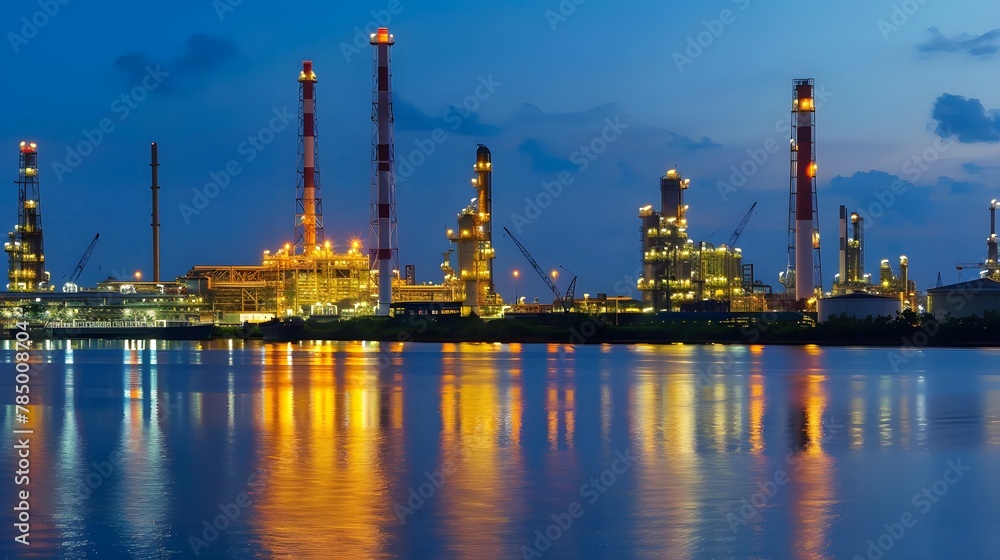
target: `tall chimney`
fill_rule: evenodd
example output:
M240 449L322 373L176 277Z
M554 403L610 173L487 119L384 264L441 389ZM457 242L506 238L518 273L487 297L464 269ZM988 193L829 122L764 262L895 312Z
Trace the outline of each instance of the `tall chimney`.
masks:
M158 153L158 147L156 141L151 144L151 180L152 202L152 261L153 282L160 282L160 261L159 238L159 212Z

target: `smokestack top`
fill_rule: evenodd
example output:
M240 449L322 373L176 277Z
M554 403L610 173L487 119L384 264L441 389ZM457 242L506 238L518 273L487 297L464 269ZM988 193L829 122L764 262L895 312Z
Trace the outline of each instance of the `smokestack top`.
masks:
M299 82L315 82L317 81L315 72L313 70L312 61L306 60L302 64L302 70L298 79Z
M394 36L390 34L387 27L381 27L377 29L376 33L372 33L370 37L370 43L373 45L394 45Z

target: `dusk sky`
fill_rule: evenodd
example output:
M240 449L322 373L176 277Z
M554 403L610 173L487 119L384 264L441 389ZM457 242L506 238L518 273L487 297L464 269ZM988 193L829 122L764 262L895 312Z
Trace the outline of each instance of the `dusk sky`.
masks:
M111 274L150 273L149 142L160 143L163 277L181 276L194 264L259 264L262 251L292 241L296 178L298 73L305 58L315 61L322 198L327 238L342 247L354 236L368 239L372 64L366 29L386 22L396 39L393 58L400 262L416 264L418 281L440 282L441 252L450 247L444 233L475 194L470 185L477 141L493 151L498 290L509 300L513 294L512 270L521 269L520 295L549 296L501 227L518 227L544 267L553 267L543 253L579 276L577 293L629 293L640 261L638 208L659 201L658 178L672 166L691 179L689 222L692 238L723 244L754 200L760 204L738 244L765 283L775 285L786 263L789 117L793 78L815 78L818 93L817 152L825 288L829 291L837 268L837 206L869 215L865 269L877 276L878 260L906 254L919 289L931 288L940 270L946 284L959 280L954 263L985 260L989 199L1000 197L1000 88L1000 4L993 0L941 0L806 2L734 0L703 2L512 1L489 3L446 1L271 2L227 0L140 5L135 2L48 0L59 11L45 16L46 0L3 2L5 124L0 130L0 175L16 178L18 142L38 142L47 268L60 286L96 232L102 236L80 283L89 286ZM234 159L241 168L205 207L192 214L193 197ZM573 179L540 215L526 212L526 199L536 200L562 172ZM0 222L8 231L16 222L16 192L11 185L0 199ZM279 129L262 149L248 148L247 138L272 125ZM591 160L574 152L602 136L613 141ZM743 165L754 171L736 191L721 187ZM421 145L433 154L413 157Z

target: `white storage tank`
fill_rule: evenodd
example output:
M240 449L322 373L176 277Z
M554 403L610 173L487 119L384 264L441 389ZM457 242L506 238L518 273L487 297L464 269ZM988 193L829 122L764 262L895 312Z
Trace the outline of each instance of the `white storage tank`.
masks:
M843 314L850 318L862 320L870 316L874 318L881 316L895 318L902 310L902 303L899 298L863 293L854 293L844 295L822 298L818 300L818 321L823 322Z

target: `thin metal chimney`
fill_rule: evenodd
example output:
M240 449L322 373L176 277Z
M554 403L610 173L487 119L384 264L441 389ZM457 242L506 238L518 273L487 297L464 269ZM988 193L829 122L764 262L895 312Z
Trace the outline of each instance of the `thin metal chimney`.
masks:
M152 202L152 255L153 261L152 265L154 282L160 282L160 260L159 237L159 210L158 155L158 147L156 141L151 144L151 180Z

